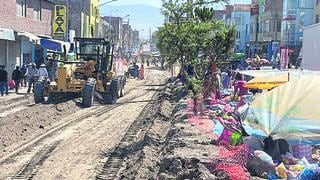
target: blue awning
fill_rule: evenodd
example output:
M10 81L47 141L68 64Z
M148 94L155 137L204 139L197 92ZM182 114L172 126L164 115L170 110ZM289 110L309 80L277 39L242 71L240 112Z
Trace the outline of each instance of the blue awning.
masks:
M63 50L63 46L66 46L66 50L69 51L70 45L70 43L62 41L52 39L48 39L42 38L40 41L40 43L42 47L47 49L50 50L60 52L64 51Z

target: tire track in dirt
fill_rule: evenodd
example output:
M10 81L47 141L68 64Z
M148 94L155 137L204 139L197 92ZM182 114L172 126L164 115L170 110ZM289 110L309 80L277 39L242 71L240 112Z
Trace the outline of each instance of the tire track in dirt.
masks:
M40 166L41 166L44 161L49 157L50 153L52 153L58 145L60 142L58 141L54 143L48 146L47 146L40 151L28 162L21 168L15 176L10 179L32 179L32 177L36 174L37 168L35 167Z
M69 102L74 101L76 105L81 103L81 98L60 97L59 97L55 98L50 101L43 104L34 104L28 108L38 108L43 109L41 108L46 108L46 105L50 105L53 104L54 106L58 106L69 101ZM96 104L92 107L95 108L99 108L103 107L108 106L106 109L102 110L103 109L97 109L96 113L97 112L101 111L100 115L112 109L107 108L110 106L110 105L95 103ZM0 117L0 127L5 126L11 126L12 120L12 118L7 118L1 119ZM33 140L39 137L41 137L45 134L40 134L40 135L23 143L19 145L15 151L29 143L33 142ZM29 96L24 96L23 98L19 97L20 98L16 98L9 102L13 102L15 100L19 100L19 101L23 100L27 98L32 98ZM46 134L44 138L48 137L48 133L47 132L51 132L51 130L57 127L58 126L47 126L51 128L47 130ZM130 86L128 89L128 93L138 88L135 86ZM0 155L0 165L5 155L2 155L2 158ZM85 114L84 116L80 116L79 119L84 118L87 116ZM74 117L73 117L67 121L71 123ZM12 151L9 146L9 150L7 147L6 151ZM60 130L64 128L62 127L58 129L55 131ZM19 108L16 110L22 110L25 108L21 109ZM67 127L68 123L63 126ZM126 97L119 99L121 100L126 98ZM126 100L130 102L131 99ZM95 114L95 112L94 112L90 114ZM56 131L52 132L53 134ZM20 112L15 112L18 113Z
M108 159L103 163L102 168L98 172L96 178L98 180L104 180L115 179L120 178L119 174L124 165L125 160L128 155L132 153L136 153L143 145L145 138L146 133L147 133L154 121L156 117L154 115L156 111L159 107L159 103L157 102L160 88L158 88L154 94L151 99L152 101L146 105L139 115L139 116L131 125L118 145L110 152L105 152L104 156Z
M45 145L46 139L49 139L58 132L63 130L79 122L88 118L92 118L93 117L98 118L108 112L126 103L130 103L134 100L146 94L146 92L139 93L139 90L138 93L134 93L133 97L121 99L118 104L106 107L94 106L95 109L88 113L78 114L71 119L66 122L58 124L58 125L51 128L44 134L34 139L29 141L21 146L20 148L13 152L0 159L0 165L9 164L13 162L14 164L14 159L21 155L25 153L32 153L36 154L31 158L31 162L34 159L43 159L41 154L42 151L46 151L47 147L52 145ZM89 128L88 128L77 137L71 139L71 141L79 141L83 138L90 132L106 119L109 117L107 116L95 122L95 124ZM33 174L31 178L34 176L42 162L40 163L27 163L22 167L29 167L26 169L33 169L31 174ZM137 89L137 87L135 87L126 92L127 94ZM46 158L44 160L49 156L52 151L45 155ZM36 146L44 146L41 148L36 148ZM19 173L17 173L15 177L18 177ZM66 146L69 143L64 142ZM59 143L59 148L61 145ZM66 140L69 142L70 140Z

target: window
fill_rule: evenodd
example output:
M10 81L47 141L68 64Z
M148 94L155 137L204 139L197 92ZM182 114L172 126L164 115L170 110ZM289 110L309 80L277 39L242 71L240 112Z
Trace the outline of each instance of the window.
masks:
M32 0L33 14L33 18L37 20L41 20L41 0Z
M247 23L246 26L245 34L249 34L248 29L249 31L249 25Z
M320 23L320 15L316 15L315 22L316 23Z
M300 0L299 3L299 8L306 8L306 0Z
M254 33L255 31L254 30L255 28L254 24L250 24L250 33Z
M239 17L235 18L235 25L241 25L241 18L237 18Z
M282 24L281 21L278 21L277 24L277 32L281 32L281 28Z
M17 16L21 16L26 17L26 0L16 0L16 14Z
M316 4L317 6L320 5L320 0L316 0Z
M240 39L241 37L241 32L238 31L237 34L237 38Z

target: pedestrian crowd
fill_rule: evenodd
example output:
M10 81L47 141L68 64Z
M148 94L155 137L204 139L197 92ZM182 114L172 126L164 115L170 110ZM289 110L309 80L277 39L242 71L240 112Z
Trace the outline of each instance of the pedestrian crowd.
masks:
M0 94L1 96L8 95L9 93L9 89L15 89L15 93L19 93L19 88L22 87L28 87L27 93L29 93L34 90L34 86L39 77L49 77L49 73L48 72L45 64L41 64L39 69L37 68L35 63L31 63L27 65L25 65L25 64L21 67L17 65L15 69L13 71L11 76L11 80L9 80L9 74L7 71L5 66L3 65L0 66Z

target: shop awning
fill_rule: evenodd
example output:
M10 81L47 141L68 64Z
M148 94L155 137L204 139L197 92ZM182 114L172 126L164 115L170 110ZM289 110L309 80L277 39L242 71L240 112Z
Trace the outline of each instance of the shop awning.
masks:
M18 34L17 32L18 36L22 36L28 38L29 41L37 44L40 44L40 39L42 39L37 36L31 33L27 32L18 32Z
M68 42L61 41L52 39L48 39L42 38L41 40L40 38L40 43L42 47L46 48L46 49L58 52L62 52L64 51L63 46L66 46L66 50L69 51L70 47L70 43Z
M1 28L0 29L0 39L5 40L15 41L15 38L14 31L12 30Z
M290 76L289 73L287 74L282 74L276 75L269 77L258 77L254 78L248 82L245 86L246 87L250 89L265 89L265 90L273 88L281 85L288 82L290 80Z

